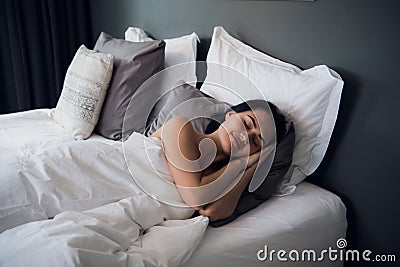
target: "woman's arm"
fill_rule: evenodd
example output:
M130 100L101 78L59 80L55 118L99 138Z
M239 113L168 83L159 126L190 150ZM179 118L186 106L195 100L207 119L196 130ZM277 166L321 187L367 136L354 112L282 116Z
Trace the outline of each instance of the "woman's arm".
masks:
M222 175L230 177L235 177L242 172L240 171L246 169L258 162L260 156L260 152L258 152L253 154L248 157L242 157L231 160L231 161L220 169L215 172L201 178L201 184L207 184L219 178L222 178L221 174Z
M192 162L198 160L201 155L198 148L199 143L201 138L199 137L186 117L182 116L178 116L169 120L157 134L163 141L165 155L167 159L167 163L172 177L183 200L190 206L195 209L200 209L204 203L209 203L219 195L219 192L237 176L244 173L247 167L255 162L255 155L250 156L248 162L246 157L235 159L218 171L206 176L202 176L202 171L192 167L197 165ZM221 178L215 186L221 187L212 189L212 188L202 187L216 180Z
M169 119L162 128L159 134L164 146L164 152L167 159L168 167L172 177L176 185L184 187L195 187L200 185L201 177L201 172L192 170L193 168L186 163L193 161L199 158L200 154L194 139L194 130L192 126L184 116L180 116Z
M249 163L254 163L246 169L243 175L239 181L232 190L228 192L225 196L207 205L204 205L199 211L200 214L209 217L210 221L213 221L226 218L232 215L236 207L241 195L248 185L255 171L257 165L255 159L259 159L255 153L253 158L249 158Z
M162 131L156 134L162 139L169 169L172 177L183 200L190 206L195 209L200 209L203 204L211 201L211 199L215 199L213 194L217 194L219 189L217 187L215 192L203 186L212 182L218 178L225 179L220 181L230 181L245 169L246 165L240 160L231 161L229 168L221 170L219 172L209 176L202 176L202 172L194 162L201 156L198 147L201 138L193 128L192 124L188 122L187 117L179 116L171 119L164 125ZM218 183L218 186L223 187L223 183Z

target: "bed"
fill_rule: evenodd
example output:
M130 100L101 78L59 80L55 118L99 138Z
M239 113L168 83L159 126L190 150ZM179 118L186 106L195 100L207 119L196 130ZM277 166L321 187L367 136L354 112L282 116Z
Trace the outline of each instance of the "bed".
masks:
M347 225L346 214L346 209L341 200L332 193L307 182L301 182L294 193L287 196L274 196L256 208L241 216L234 221L222 227L208 227L192 255L184 266L202 266L206 265L215 266L261 266L267 262L257 259L257 252L264 249L265 244L271 249L300 250L310 248L320 251L329 247L335 248L337 240L345 237ZM41 187L37 180L36 191L26 192L37 195L38 202L24 203L17 205L16 201L22 199L14 189L15 184L10 188L10 183L1 185L2 195L1 225L2 230L9 229L28 222L39 220L45 220L69 209L76 211L88 210L127 198L131 195L133 190L137 190L133 185L135 180L129 175L122 176L98 175L106 173L102 169L95 177L95 182L78 177L79 181L72 176L70 183L76 182L74 194L64 193L50 203L45 201L55 190L46 186L50 181L45 178ZM55 109L42 109L5 115L1 117L2 126L1 137L3 149L7 143L9 151L36 149L28 153L35 154L45 147L60 146L60 144L89 142L105 144L111 147L121 146L121 142L110 140L95 134L87 140L77 141L67 135L63 128L52 119L51 115ZM316 265L326 265L340 266L342 262L330 262L327 257L323 262L315 262ZM269 265L288 265L288 262L280 262L275 258ZM65 185L67 181L52 179L56 184L61 183ZM5 207L6 203L14 203L13 207ZM2 166L2 178L6 175L3 170L8 169ZM98 192L103 193L102 197L95 197ZM32 247L28 247L31 254L35 252ZM10 238L5 238L3 233L3 239L10 243ZM305 266L310 266L311 262L305 262ZM3 246L2 253L7 253ZM89 180L93 174L86 176ZM78 191L83 188L91 190ZM69 199L68 203L61 200ZM40 208L46 210L40 213ZM41 246L41 250L46 248Z
M208 228L196 251L184 266L300 266L343 266L341 261L329 261L328 257L320 261L279 261L275 253L273 258L265 258L264 252L257 258L258 252L268 246L268 251L284 249L288 254L292 250L302 251L306 249L314 249L319 252L330 247L337 250L336 241L345 237L347 227L346 214L346 209L341 200L333 193L307 182L301 182L294 193L285 197L273 197L256 208L227 225L219 228Z
M161 195L149 195L133 176L141 176L144 184L156 184L149 166L159 165L159 147L143 134L148 129L141 119L144 108L152 118L153 129L166 118L164 109L153 108L148 99L150 85L143 87L144 81L159 71L164 62L168 66L177 65L175 53L184 51L179 58L192 64L178 67L173 75L166 75L171 83L181 80L190 85L197 82L195 64L191 63L196 57L197 35L193 34L180 38L161 41L152 41L138 28L129 28L125 34L128 41L143 42L134 51L138 57L126 61L142 60L142 54L152 54L151 64L130 64L113 65L113 59L123 52L131 57L130 43L102 34L95 46L96 53L82 46L70 66L59 102L55 109L39 109L0 116L0 144L2 153L0 157L0 233L0 264L6 266L73 266L91 265L102 266L263 266L287 266L302 264L306 266L342 266L342 261L331 261L328 257L318 260L281 260L265 257L268 250L313 250L317 253L325 249L337 247L337 241L346 236L347 223L345 206L335 194L304 181L319 165L326 150L335 122L343 83L337 73L325 66L319 66L305 71L256 51L232 37L221 27L216 27L209 52L207 77L199 91L207 95L209 100L233 104L242 99L266 98L277 104L294 125L296 132L296 141L290 166L273 196L250 208L232 221L220 227L212 227L205 216L192 217L192 209L167 204L157 200ZM176 204L183 202L176 190L165 184L157 184L158 192ZM123 69L137 73L147 73L141 81L131 81ZM149 146L153 148L156 164L142 160ZM112 55L107 46L108 42L124 47ZM171 97L161 103L163 107L171 105ZM238 79L237 71L245 75L243 80ZM163 94L151 92L151 97L156 98ZM72 89L81 86L85 94ZM265 85L266 90L260 92L260 85ZM90 75L90 79L80 80L85 75ZM132 142L134 149L126 152ZM116 109L115 102L124 104ZM124 92L115 93L116 87ZM133 86L136 90L126 93ZM94 96L93 88L99 92ZM126 163L134 162L133 167Z

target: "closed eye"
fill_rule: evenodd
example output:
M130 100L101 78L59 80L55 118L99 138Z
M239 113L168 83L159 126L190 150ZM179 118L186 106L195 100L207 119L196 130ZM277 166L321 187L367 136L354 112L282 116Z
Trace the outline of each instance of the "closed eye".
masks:
M255 146L258 147L258 144L255 137L252 139L252 140Z

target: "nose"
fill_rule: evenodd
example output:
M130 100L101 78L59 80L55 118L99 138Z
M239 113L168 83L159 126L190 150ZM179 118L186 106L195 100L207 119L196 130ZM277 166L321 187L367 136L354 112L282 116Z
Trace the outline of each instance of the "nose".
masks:
M239 135L240 141L245 144L247 144L249 141L251 137L252 136L258 133L255 133L257 132L251 129L248 130L243 132L242 131Z

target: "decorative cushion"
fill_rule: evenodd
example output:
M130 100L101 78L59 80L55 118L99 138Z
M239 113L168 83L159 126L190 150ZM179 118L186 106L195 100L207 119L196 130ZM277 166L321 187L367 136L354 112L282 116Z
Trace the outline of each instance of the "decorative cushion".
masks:
M336 72L324 65L316 66L307 70L303 70L291 64L278 60L247 45L229 35L222 27L215 27L209 51L207 57L207 77L200 90L219 100L234 104L247 100L260 98L265 99L275 104L289 120L293 121L296 132L296 144L294 149L293 162L278 191L284 193L293 188L307 176L314 172L321 162L325 154L336 121L343 85L343 81Z
M99 53L88 49L82 44L77 51L67 71L61 95L57 104L54 114L54 119L58 122L76 139L85 139L90 136L99 118L99 116L112 74L114 58L111 54Z
M107 95L95 131L105 137L114 140L120 140L122 137L122 129L125 112L132 97L141 84L164 67L164 56L165 42L161 40L140 43L136 43L114 38L106 33L102 32L99 37L94 48L95 51L112 54L115 58L113 75Z

